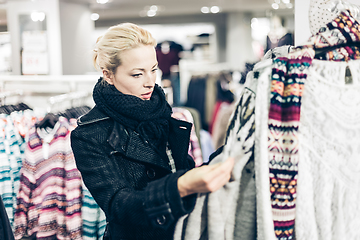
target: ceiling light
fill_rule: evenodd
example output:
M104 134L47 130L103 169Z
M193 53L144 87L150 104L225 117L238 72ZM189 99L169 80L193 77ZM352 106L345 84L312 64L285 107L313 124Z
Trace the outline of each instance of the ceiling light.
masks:
M293 3L291 3L295 0L268 0L268 1L271 5L273 9L277 10L278 9L283 9L287 8L289 9L293 8Z
M147 16L150 17L154 17L156 15L156 11L149 10L148 12L147 10Z
M219 13L220 12L220 8L217 6L212 6L210 9L211 12L214 13Z
M150 8L150 10L156 12L158 10L158 6L154 5L153 4Z
M99 14L97 13L92 13L90 17L91 19L91 20L95 21L99 19Z
M252 18L251 21L251 28L255 29L255 28L259 26L259 22L257 18Z
M279 9L279 4L275 3L273 3L272 6L273 9Z
M44 21L45 17L45 13L43 12L33 12L32 11L31 16L32 21L36 22L37 21Z
M207 7L205 6L201 8L201 12L205 14L210 12L209 7Z
M103 4L109 3L108 2L109 0L95 0L98 2L96 3Z

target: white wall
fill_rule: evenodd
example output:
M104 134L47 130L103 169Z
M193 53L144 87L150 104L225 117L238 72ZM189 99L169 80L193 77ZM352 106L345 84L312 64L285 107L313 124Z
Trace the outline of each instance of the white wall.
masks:
M236 70L242 70L244 67L246 62L252 62L257 60L255 56L253 51L252 44L251 19L251 15L247 13L236 12L232 13L229 13L228 17L227 28L227 39L226 50L227 62L230 68Z
M295 0L295 46L301 45L303 43L311 36L311 34L309 26L309 11L310 1L312 0Z
M60 2L60 16L62 51L62 57L63 75L79 75L94 71L91 58L92 58L92 49L93 43L91 37L95 28L94 22L90 18L91 12L88 5L76 4L68 2Z
M48 48L49 56L49 69L50 75L62 75L62 53L61 38L60 27L59 4L59 0L39 0L35 1L7 1L7 14L8 30L11 34L12 48L12 69L14 75L21 75L20 62L20 51L21 45L20 40L20 36L19 15L24 14L30 14L34 11L40 11L45 12L47 21Z

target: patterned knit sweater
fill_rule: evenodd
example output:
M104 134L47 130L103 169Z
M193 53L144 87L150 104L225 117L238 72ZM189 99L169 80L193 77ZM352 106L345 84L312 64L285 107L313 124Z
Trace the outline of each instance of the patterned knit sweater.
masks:
M17 197L17 204L14 222L14 231L16 239L20 239L24 236L28 235L30 236L35 235L37 239L81 239L81 200L81 176L76 167L70 144L70 131L74 128L67 119L61 117L55 126L52 133L41 137L38 129L34 127L30 129L27 147L25 151L25 157L20 174L20 185Z

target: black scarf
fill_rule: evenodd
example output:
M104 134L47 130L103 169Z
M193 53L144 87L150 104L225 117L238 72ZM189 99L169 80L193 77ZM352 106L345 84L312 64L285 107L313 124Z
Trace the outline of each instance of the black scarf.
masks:
M162 142L166 142L169 130L169 121L172 111L171 107L167 102L163 91L156 83L155 85L153 93L150 100L143 100L135 96L124 94L117 90L114 85L109 84L101 78L100 78L94 88L93 93L93 99L98 107L112 118L128 128L135 131L141 135L144 140L148 140L152 145L157 146Z

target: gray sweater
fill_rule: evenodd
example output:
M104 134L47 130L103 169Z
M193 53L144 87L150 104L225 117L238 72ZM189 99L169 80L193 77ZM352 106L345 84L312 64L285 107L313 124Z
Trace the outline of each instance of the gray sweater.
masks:
M236 158L236 163L232 172L232 176L230 182L216 192L204 194L198 194L197 202L193 211L179 220L177 224L174 236L174 240L184 239L189 240L207 239L212 240L244 239L252 240L256 238L256 211L255 192L254 165L254 160L255 102L255 93L249 88L245 87L242 95L238 102L230 120L225 144L222 152L215 157L209 164L214 164L224 161L230 156Z

